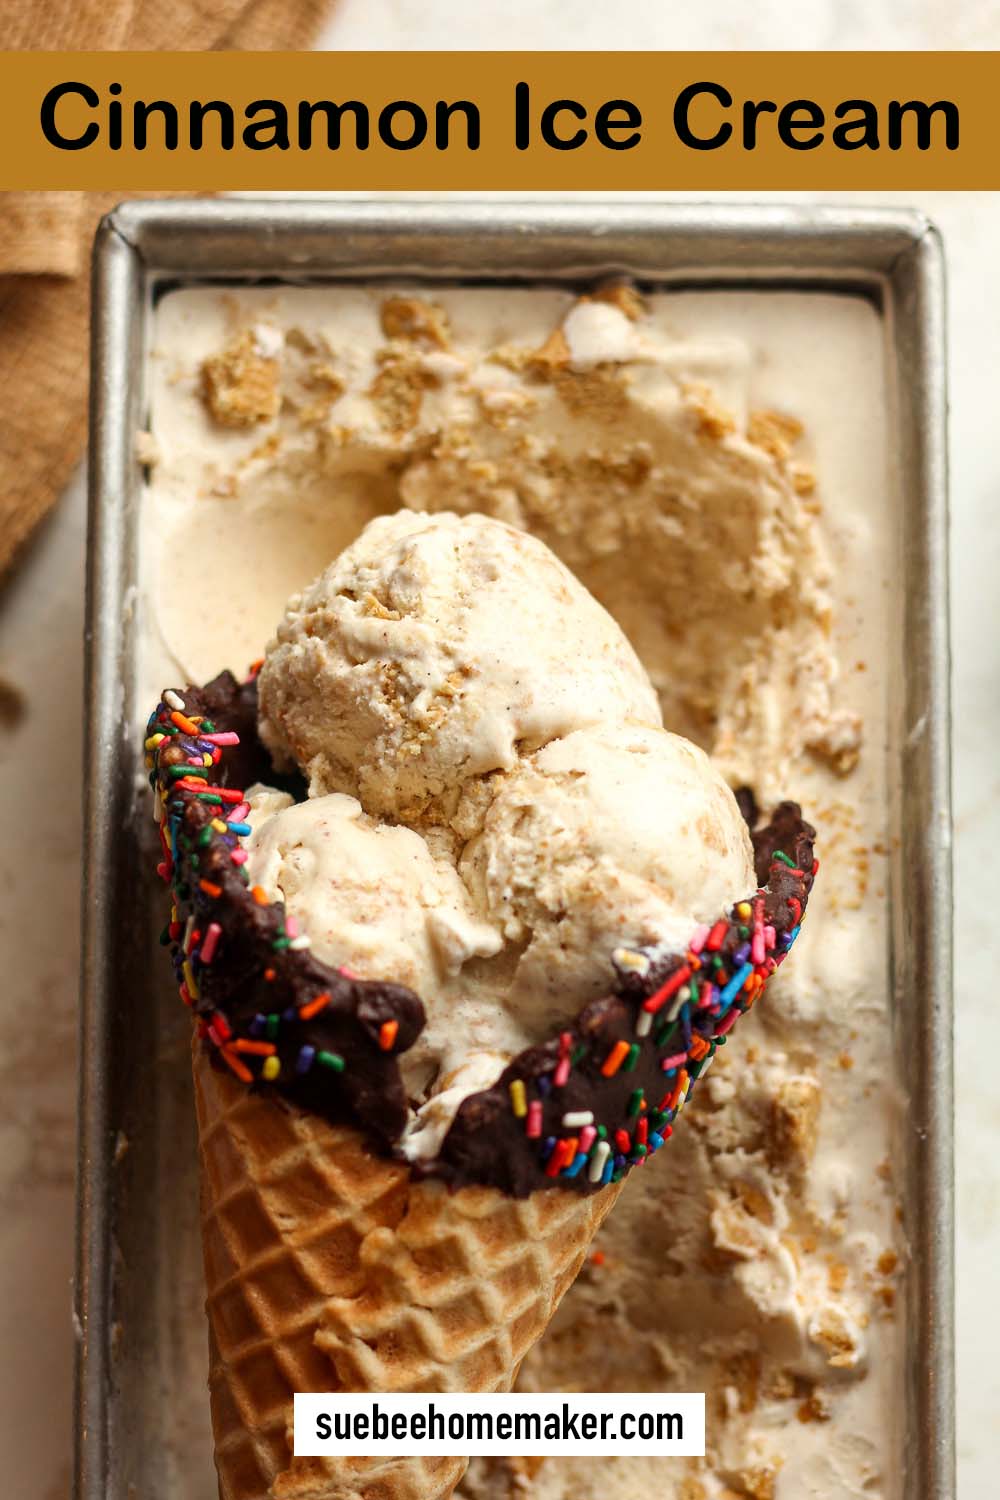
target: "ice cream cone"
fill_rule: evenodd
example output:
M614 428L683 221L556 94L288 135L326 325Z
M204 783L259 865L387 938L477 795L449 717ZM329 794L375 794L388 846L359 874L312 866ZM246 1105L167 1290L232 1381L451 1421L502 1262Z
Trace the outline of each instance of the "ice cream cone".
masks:
M203 1230L211 1352L210 1388L220 1496L231 1500L447 1500L466 1469L466 1457L298 1459L292 1457L292 1399L294 1391L393 1392L508 1391L524 1356L542 1333L582 1266L591 1240L616 1199L621 1183L591 1195L550 1187L518 1200L492 1187L467 1186L451 1192L440 1182L418 1180L408 1166L376 1155L357 1131L243 1086L195 1042L194 1067L201 1150Z
M753 837L752 862L727 876L742 899L707 898L713 920L685 926L690 940L613 946L611 987L539 1042L515 1053L494 1081L465 1095L442 1138L425 1155L413 1148L411 1095L401 1063L428 1025L426 1005L412 988L317 956L310 930L248 870L251 804L243 790L269 774L256 736L254 688L224 674L203 689L168 690L150 719L146 740L163 856L160 869L174 896L165 932L181 997L197 1018L194 1069L202 1152L204 1254L210 1327L212 1409L221 1500L447 1500L464 1473L465 1456L295 1459L292 1438L294 1393L503 1392L511 1388L524 1357L547 1327L628 1173L664 1146L686 1099L740 1015L752 1007L796 940L816 870L812 831L796 804L784 803ZM708 821L714 835L740 809L719 783L727 814ZM530 892L540 883L531 871L507 883ZM629 910L612 924L616 939L628 930ZM567 909L581 894L574 887L559 900Z

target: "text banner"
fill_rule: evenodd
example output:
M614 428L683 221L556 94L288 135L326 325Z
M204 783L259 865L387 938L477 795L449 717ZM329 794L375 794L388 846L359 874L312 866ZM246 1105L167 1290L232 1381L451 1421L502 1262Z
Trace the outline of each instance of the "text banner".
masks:
M0 189L241 190L644 190L797 189L903 190L1000 188L994 53L607 53L74 53L0 52Z

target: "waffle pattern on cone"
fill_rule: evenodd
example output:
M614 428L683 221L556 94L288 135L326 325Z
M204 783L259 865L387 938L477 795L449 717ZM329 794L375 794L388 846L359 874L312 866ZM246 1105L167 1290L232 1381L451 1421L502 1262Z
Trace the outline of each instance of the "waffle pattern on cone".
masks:
M295 1391L506 1391L583 1264L592 1237L617 1198L617 1186L595 1196L538 1191L521 1200L479 1185L449 1192L442 1183L415 1181L408 1167L373 1154L358 1131L243 1088L196 1043L194 1061L202 1162L203 1233L211 1348L210 1386L220 1492L224 1500L446 1500L465 1471L466 1458L292 1459L292 1397Z

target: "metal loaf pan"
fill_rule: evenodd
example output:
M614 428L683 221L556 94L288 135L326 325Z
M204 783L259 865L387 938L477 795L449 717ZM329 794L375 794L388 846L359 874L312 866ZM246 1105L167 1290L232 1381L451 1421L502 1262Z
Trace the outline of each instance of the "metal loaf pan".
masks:
M895 1002L897 1065L908 1096L903 1213L912 1257L905 1306L903 1490L907 1500L945 1500L953 1494L952 1232L953 1214L944 295L942 253L936 231L920 214L889 209L667 204L662 202L280 201L132 202L109 215L98 232L94 259L89 551L78 1253L77 1500L164 1500L179 1493L196 1500L214 1493L203 1387L190 1373L203 1358L193 1167L194 1131L188 1082L186 1024L154 949L163 901L151 875L151 828L136 796L139 763L133 683L137 499L142 481L132 444L144 416L144 352L149 313L157 285L193 280L367 280L384 275L483 282L584 281L618 270L655 286L806 286L862 292L876 301L883 315L891 395L890 438L899 513L897 566L900 590L890 675L896 683L889 783L896 789L889 953Z

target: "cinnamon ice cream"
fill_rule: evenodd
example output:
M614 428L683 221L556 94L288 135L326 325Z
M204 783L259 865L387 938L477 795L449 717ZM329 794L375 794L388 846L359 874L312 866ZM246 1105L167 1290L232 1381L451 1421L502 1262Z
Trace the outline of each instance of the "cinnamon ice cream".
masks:
M248 875L305 930L315 955L333 966L410 985L423 1000L428 1023L401 1064L415 1112L405 1146L412 1158L433 1156L464 1097L493 1084L516 1054L570 1024L583 1006L615 989L614 954L621 945L684 953L697 925L712 922L757 888L750 837L736 799L702 749L658 727L659 709L650 682L617 625L541 542L493 518L401 513L375 520L288 610L260 671L259 702L264 737L309 778L311 796L301 804L261 786L252 790Z
M750 838L734 795L701 749L678 736L632 723L578 730L525 758L506 776L494 778L482 829L465 847L459 869L478 906L519 949L505 1004L514 1009L546 1003L556 1020L567 1022L584 1003L609 991L612 954L619 943L684 953L697 926L716 921L725 908L757 888Z
M265 657L259 683L262 736L275 754L298 763L314 792L341 791L357 795L369 812L411 819L436 800L455 795L466 779L515 765L520 747L537 746L586 724L625 717L653 726L661 723L657 698L622 630L546 547L527 533L483 516L423 515L402 511L375 519L304 594L293 597Z

